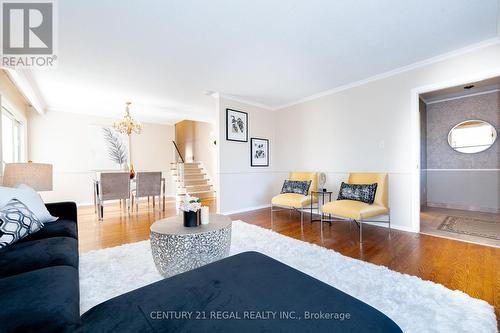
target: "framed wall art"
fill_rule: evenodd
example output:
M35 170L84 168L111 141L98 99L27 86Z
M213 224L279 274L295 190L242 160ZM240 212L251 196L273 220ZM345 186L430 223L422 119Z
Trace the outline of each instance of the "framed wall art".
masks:
M269 167L269 140L260 138L251 138L250 143L251 147L250 152L251 150L251 167Z
M226 109L226 139L229 141L248 142L248 113L231 109Z

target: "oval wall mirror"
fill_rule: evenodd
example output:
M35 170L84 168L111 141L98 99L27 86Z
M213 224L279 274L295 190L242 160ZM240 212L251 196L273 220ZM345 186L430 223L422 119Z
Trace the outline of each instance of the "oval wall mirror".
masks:
M467 120L455 125L450 131L448 135L448 144L456 151L469 154L481 152L488 149L495 142L497 135L495 128L487 122L480 120Z

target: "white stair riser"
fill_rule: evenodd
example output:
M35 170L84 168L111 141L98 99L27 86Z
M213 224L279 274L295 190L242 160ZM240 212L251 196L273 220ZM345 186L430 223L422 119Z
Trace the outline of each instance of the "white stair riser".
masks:
M211 185L205 184L207 185L196 185L186 186L180 187L180 189L184 189L186 192L195 191L210 191L211 189Z
M170 172L176 184L177 190L177 197L182 198L185 194L189 194L192 196L200 198L211 198L215 197L215 193L200 162L190 162L188 163L184 163L179 169L177 163L171 163L171 168ZM183 172L179 172L183 167Z
M205 175L201 174L203 175L186 175L184 176L184 180L201 180L205 179Z
M204 172L204 169L202 168L185 168L184 171L184 173L191 173ZM170 173L173 174L175 174L179 171L176 169L170 169Z
M193 194L193 196L195 196L199 198L211 198L215 197L215 192L211 191L206 191L208 192Z
M199 165L184 165L183 169L200 169L203 168ZM172 171L177 169L177 166L171 166Z
M207 185L209 181L208 179L202 179L200 180L184 180L183 184L188 186L191 185Z
M193 193L188 193L192 196L203 199L204 198L214 198L215 196L215 192L213 191L207 191L203 192ZM185 195L181 193L177 195L181 198Z
M202 164L200 163L196 163L198 162L191 163L191 162L189 163L184 163L184 167L186 168L187 167L198 167ZM177 167L177 163L171 163L172 168L173 167Z
M172 172L172 176L176 177L180 177L184 176L184 177L188 176L201 175L206 175L206 173L202 172L186 172L183 174L177 174L177 172L173 173Z

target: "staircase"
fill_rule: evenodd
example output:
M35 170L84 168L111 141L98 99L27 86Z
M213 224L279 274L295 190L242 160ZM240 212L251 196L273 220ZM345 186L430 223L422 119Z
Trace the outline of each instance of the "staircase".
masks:
M195 197L202 198L211 198L215 197L215 192L208 176L201 162L189 162L185 163L179 162L173 162L171 165L171 173L176 187L177 199L181 198L185 195L188 194Z

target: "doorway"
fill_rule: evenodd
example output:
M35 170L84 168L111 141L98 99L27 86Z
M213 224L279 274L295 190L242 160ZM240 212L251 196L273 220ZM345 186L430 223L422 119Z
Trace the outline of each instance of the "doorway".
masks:
M500 121L500 76L419 94L420 139L420 233L492 246L500 247L500 142L497 137Z

